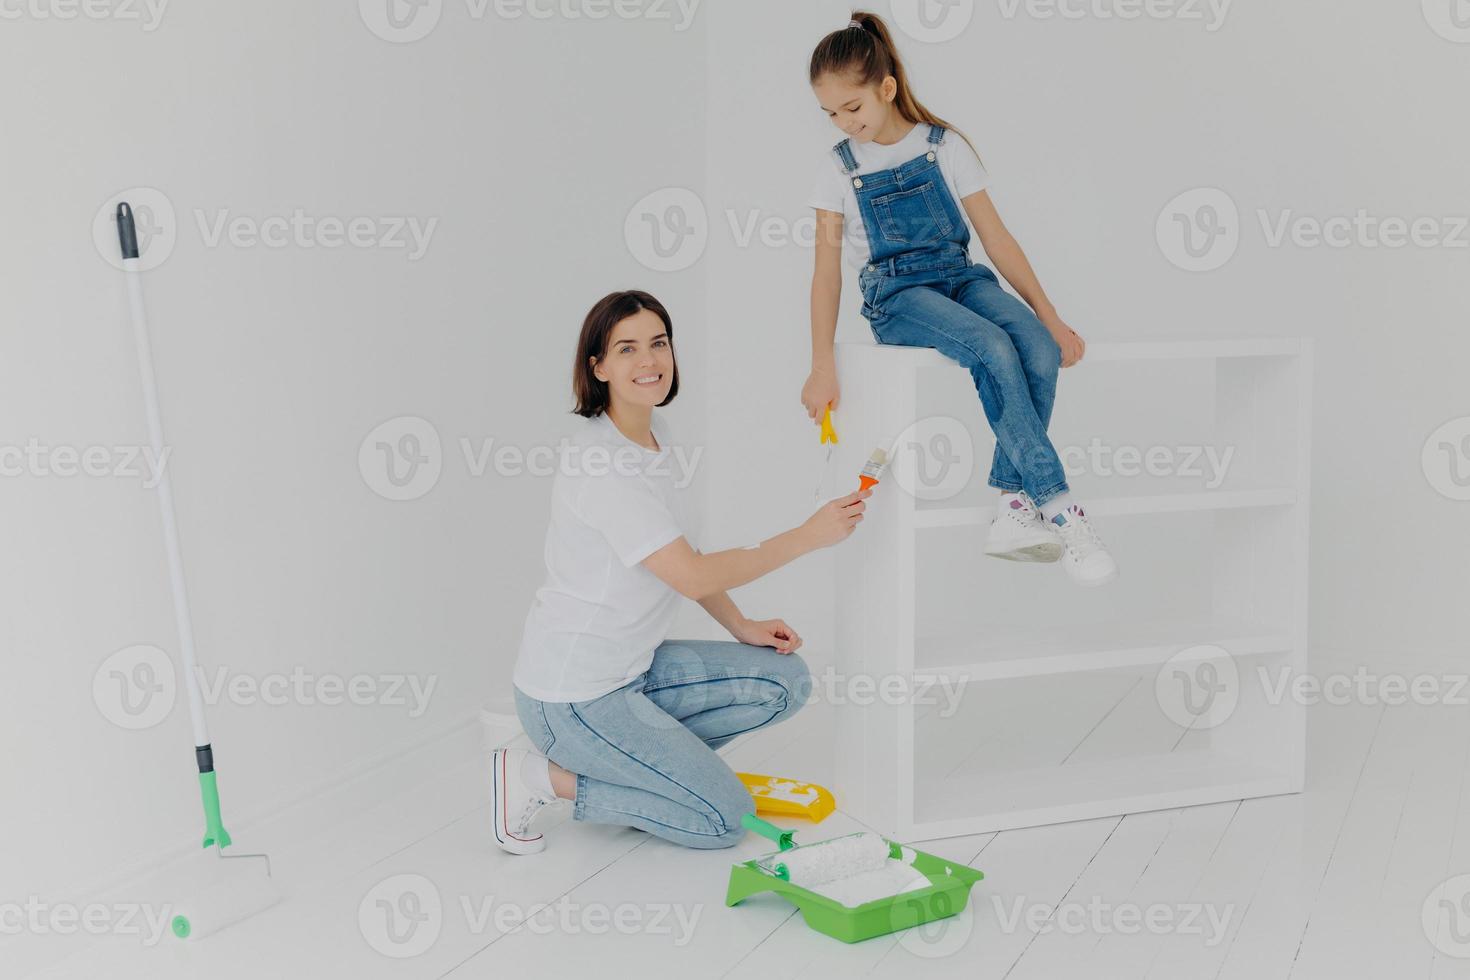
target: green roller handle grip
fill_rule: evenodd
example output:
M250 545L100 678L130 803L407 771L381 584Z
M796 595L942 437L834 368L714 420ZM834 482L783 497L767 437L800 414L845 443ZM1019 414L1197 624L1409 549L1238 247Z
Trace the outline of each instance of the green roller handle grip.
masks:
M206 848L211 846L226 847L232 843L231 837L222 824L219 799L216 781L216 772L212 771L199 773L200 784L206 823L206 831L202 846Z
M742 826L778 843L780 850L786 850L795 846L792 839L794 831L785 830L758 817L752 813L748 813L742 816Z

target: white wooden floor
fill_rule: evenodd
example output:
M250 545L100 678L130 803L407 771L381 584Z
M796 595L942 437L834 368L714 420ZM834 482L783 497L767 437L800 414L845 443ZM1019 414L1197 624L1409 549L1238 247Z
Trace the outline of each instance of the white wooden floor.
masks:
M479 758L426 778L412 793L367 811L322 839L270 848L288 900L270 911L198 944L92 939L31 975L42 977L346 977L499 978L523 976L759 977L763 980L810 975L997 978L1301 978L1470 976L1470 960L1449 955L1470 943L1470 903L1456 899L1438 914L1437 943L1427 937L1420 910L1439 882L1470 871L1470 806L1465 805L1470 713L1465 706L1355 705L1310 708L1307 793L928 842L920 847L985 871L966 912L938 927L846 945L807 929L794 909L769 894L728 909L723 902L729 864L772 849L754 834L730 851L688 851L631 829L571 823L566 809L551 815L546 852L525 858L503 854L491 843L485 761ZM724 754L734 767L826 782L834 753L824 708L815 704L788 724L733 744ZM839 811L816 827L792 820L800 842L862 829ZM1185 923L1194 910L1198 916L1174 931L1134 927L1130 913ZM1042 932L1029 927L1024 912L1056 910ZM399 929L389 941L381 899L397 910ZM402 959L375 950L372 939L391 952L416 952Z

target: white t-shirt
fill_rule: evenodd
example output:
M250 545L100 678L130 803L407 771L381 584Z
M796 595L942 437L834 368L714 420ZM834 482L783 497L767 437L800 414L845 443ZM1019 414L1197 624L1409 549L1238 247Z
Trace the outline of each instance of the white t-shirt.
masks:
M537 700L563 702L589 700L621 687L649 668L655 648L664 641L682 596L639 563L651 554L682 535L692 541L689 505L680 483L685 481L661 416L655 411L650 428L661 450L651 451L626 438L606 414L585 419L559 459L552 490L552 508L543 552L548 574L527 616L512 679L517 687Z
M844 217L844 257L854 266L866 265L871 253L850 175L844 174L842 159L834 149L828 149L808 201L812 207L841 213ZM946 130L943 143L938 146L936 159L945 182L964 218L961 199L989 186L989 176L978 157L964 138L952 130ZM894 168L928 152L929 123L918 123L898 142L890 145L853 141L848 144L858 165L855 175Z

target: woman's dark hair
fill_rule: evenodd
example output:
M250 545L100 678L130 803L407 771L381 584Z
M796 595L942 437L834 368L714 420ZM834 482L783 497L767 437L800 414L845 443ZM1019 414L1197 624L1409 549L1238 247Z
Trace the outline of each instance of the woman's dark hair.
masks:
M576 414L590 418L604 413L610 403L609 386L594 375L593 363L606 357L609 340L614 329L619 322L645 309L653 312L662 320L673 354L673 329L671 319L664 305L650 294L640 290L625 290L611 293L599 300L586 315L579 337L573 369L573 390L576 406L573 410ZM679 389L679 372L675 355L672 382L667 396L659 405L666 405L674 399Z
M809 66L809 82L814 85L824 75L834 73L849 79L859 86L878 86L889 74L894 77L897 87L894 103L902 118L909 122L937 125L957 133L974 149L967 136L919 102L915 96L890 31L881 17L871 12L853 11L850 18L859 25L834 31L825 36L814 49Z

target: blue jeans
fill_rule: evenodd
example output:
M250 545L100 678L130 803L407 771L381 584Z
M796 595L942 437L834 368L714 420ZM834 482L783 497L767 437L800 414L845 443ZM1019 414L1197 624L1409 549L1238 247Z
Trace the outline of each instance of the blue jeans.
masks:
M519 719L535 747L564 769L577 774L573 820L636 827L681 845L697 848L733 847L746 833L740 818L756 809L749 791L715 750L740 734L769 726L794 715L810 696L811 676L801 656L731 641L667 640L656 649L649 669L623 687L594 699L578 702L543 702L514 689Z
M1028 306L1002 288L993 270L966 257L938 254L913 258L900 273L867 265L858 278L864 296L863 313L881 344L935 348L970 371L996 441L988 485L1010 491L1024 490L1038 506L1068 489L1062 463L1047 433L1054 403L1061 358L1058 344Z

